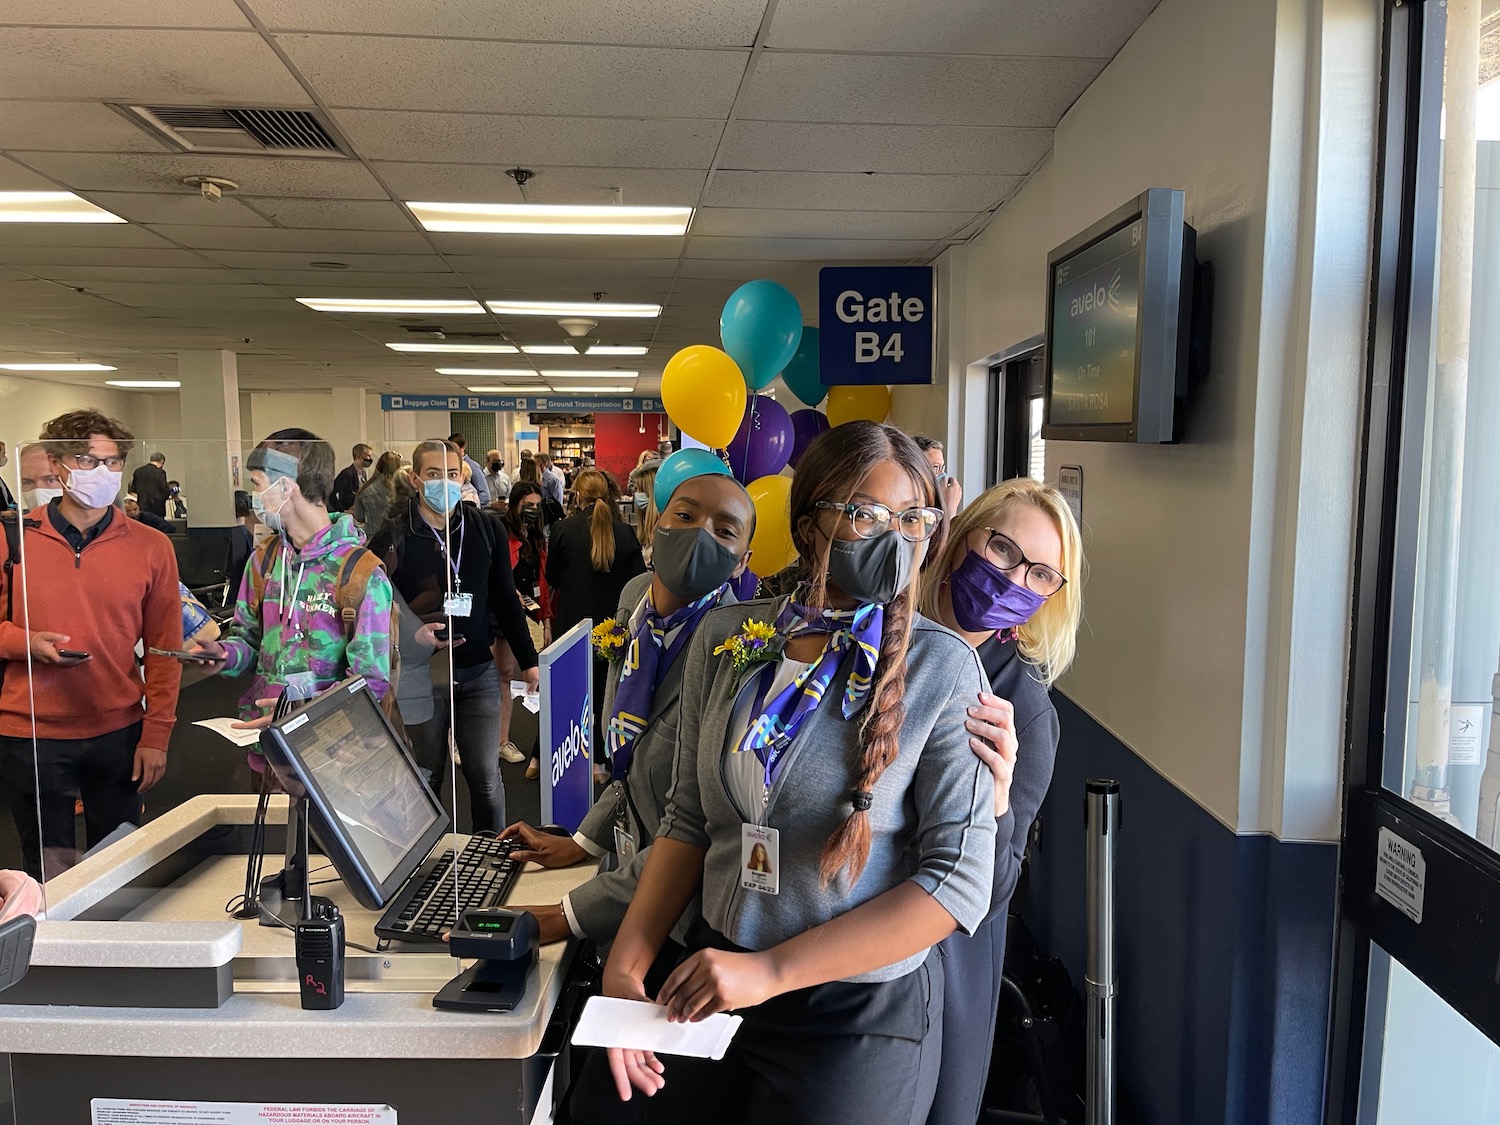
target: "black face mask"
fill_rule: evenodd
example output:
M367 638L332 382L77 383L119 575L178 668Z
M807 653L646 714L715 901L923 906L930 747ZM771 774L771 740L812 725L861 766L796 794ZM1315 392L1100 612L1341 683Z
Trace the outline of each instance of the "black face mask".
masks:
M666 529L658 526L653 535L652 565L656 574L671 593L690 602L698 599L728 582L739 562L739 557L721 543L705 528Z
M539 507L527 507L521 509L522 517L526 522L532 523L536 523L540 522L541 516L541 511Z
M373 463L373 458L364 458L361 462L362 467L369 468Z
M888 531L870 539L832 540L828 567L828 580L840 590L862 604L884 605L894 600L909 585L915 561L916 544L907 541L896 531Z
M492 473L499 473L503 466L503 463L499 461L490 461L490 469Z

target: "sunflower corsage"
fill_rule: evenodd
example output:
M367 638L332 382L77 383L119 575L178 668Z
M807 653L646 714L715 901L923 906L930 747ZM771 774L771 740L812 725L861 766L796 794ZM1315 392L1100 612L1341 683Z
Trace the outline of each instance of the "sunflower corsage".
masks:
M624 624L614 618L609 618L602 621L592 629L591 636L592 644L596 655L610 661L622 660L631 636Z
M752 619L746 621L739 632L729 637L714 650L714 655L729 653L732 657L735 674L740 674L754 664L778 659L784 644L784 638L779 637L774 626L765 622Z

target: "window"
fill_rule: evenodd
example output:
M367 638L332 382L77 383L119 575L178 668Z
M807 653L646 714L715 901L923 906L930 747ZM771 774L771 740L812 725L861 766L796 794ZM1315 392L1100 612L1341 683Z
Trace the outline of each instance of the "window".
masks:
M991 486L1003 480L1028 474L1038 480L1045 480L1045 445L1040 435L1043 410L1043 366L1041 349L1037 348L999 364L991 369L991 418L990 451L987 468L987 484Z

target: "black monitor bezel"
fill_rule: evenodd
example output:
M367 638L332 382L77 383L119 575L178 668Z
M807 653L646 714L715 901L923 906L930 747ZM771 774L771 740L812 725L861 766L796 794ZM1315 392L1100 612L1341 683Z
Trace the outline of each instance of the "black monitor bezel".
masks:
M1179 189L1152 188L1118 208L1048 254L1042 439L1047 440L1121 442L1156 444L1177 441L1178 400L1185 385L1190 308L1183 301L1192 291L1190 248L1196 243L1184 220L1186 194ZM1053 346L1057 267L1082 251L1139 219L1143 234L1136 323L1136 354L1132 393L1131 421L1089 424L1053 422Z
M261 745L271 766L287 780L288 773L309 797L310 829L322 850L357 901L368 909L379 909L388 904L449 829L451 822L447 809L428 786L405 743L392 726L363 678L357 677L330 688L302 708L278 720L263 732ZM438 816L384 880L378 878L353 844L349 835L330 812L330 803L285 732L288 725L316 721L326 713L348 707L354 697L364 697L361 705L370 707L408 764Z

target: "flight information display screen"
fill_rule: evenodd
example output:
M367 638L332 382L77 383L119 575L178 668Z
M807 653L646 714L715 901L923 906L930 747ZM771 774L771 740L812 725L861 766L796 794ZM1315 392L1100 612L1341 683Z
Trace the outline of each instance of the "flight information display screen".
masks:
M1138 218L1052 266L1053 299L1049 341L1051 376L1047 421L1052 425L1128 424L1134 421L1140 286L1143 252L1142 221Z

